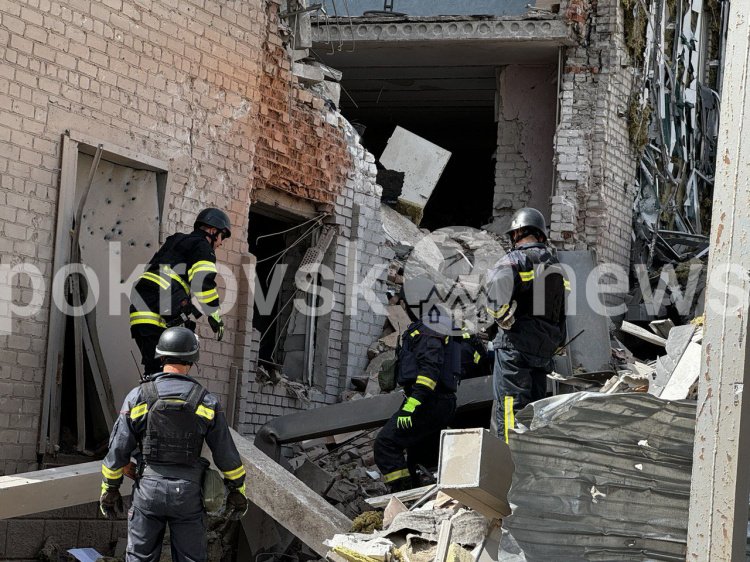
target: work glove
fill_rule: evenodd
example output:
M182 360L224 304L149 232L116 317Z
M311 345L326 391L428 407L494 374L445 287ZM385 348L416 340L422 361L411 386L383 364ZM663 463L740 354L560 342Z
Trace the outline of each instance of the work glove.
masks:
M220 341L222 340L224 331L224 324L222 319L218 311L217 311L208 316L208 321L210 326L214 333L217 334L217 340Z
M500 328L504 330L508 330L511 328L515 321L514 313L517 307L517 301L513 300L505 314L498 320L498 324Z
M122 496L117 488L110 488L106 483L102 483L102 494L100 498L100 510L104 516L111 520L117 520L117 511L121 514L123 513L124 509Z
M229 492L226 501L226 512L230 520L239 520L245 515L248 509L248 501L245 495L245 486L244 484L239 488L234 489Z
M421 405L420 401L413 397L409 397L402 407L397 418L397 429L401 429L403 430L410 429L413 425L412 416L415 412L417 406Z

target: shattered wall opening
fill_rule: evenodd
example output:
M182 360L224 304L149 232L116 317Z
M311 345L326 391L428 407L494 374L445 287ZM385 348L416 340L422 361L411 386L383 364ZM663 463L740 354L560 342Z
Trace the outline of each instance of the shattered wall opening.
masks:
M342 111L349 119L367 125L362 140L367 150L377 155L382 153L395 127L399 126L451 152L451 157L425 208L421 226L430 230L453 225L463 225L478 228L490 221L492 215L491 208L494 189L494 173L492 157L496 147L496 131L491 107L467 108L459 109L447 107L415 107L388 107L381 109L359 109L345 106ZM348 86L344 77L344 88Z
M254 211L250 212L248 235L249 251L256 256L256 287L253 318L253 326L260 334L259 361L263 364L279 365L283 363L285 332L290 316L289 301L294 292L293 283L294 268L299 265L300 255L309 245L309 240L302 237L305 232L301 221L285 221L262 214L262 208L258 213L258 206L253 206ZM296 238L301 249L290 248L289 238Z
M459 225L503 231L505 220L517 209L527 205L537 206L550 219L549 198L552 194L559 45L566 44L567 37L555 37L558 22L548 15L462 17L447 14L461 8L444 7L446 15L429 17L397 16L385 18L380 15L352 18L353 31L348 31L349 18L312 26L315 52L324 63L342 72L341 112L364 128L362 143L378 157L397 125L453 153L425 209L420 225L429 229ZM522 28L525 41L516 41L507 35Z

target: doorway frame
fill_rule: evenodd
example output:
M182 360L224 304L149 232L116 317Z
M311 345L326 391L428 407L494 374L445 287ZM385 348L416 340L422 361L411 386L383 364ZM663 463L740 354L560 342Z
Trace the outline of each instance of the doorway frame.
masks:
M171 177L166 162L72 130L66 130L62 137L61 165L56 220L52 278L71 258L69 235L75 216L75 203L77 183L78 157L80 153L94 156L98 147L102 148L101 159L130 168L155 172L157 181L157 198L159 209L159 240L163 240L166 196L170 191ZM37 453L40 457L46 453L53 454L60 438L60 410L58 398L61 392L66 316L55 305L50 292L46 358L43 388L41 417L38 440Z

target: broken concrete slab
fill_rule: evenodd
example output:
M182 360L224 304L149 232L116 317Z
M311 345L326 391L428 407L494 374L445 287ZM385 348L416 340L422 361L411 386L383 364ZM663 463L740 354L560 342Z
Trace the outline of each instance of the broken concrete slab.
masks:
M624 332L630 334L650 343L657 345L664 346L666 345L666 339L660 336L658 336L641 327L626 321L623 321L620 329Z
M307 460L294 472L296 477L319 495L325 495L334 483L334 477L311 461Z
M508 445L488 430L481 428L474 429L444 430L441 434L440 458L438 473L438 487L442 491L490 519L509 515L511 510L507 497L514 470L514 466Z
M322 557L329 549L322 543L325 539L350 529L351 521L318 495L234 430L230 429L234 441L238 449L247 474L246 480L249 499Z
M385 336L380 338L379 341L388 347L388 348L395 349L397 345L400 335L401 334L397 331Z
M305 84L315 84L321 82L325 79L322 69L314 65L310 65L296 62L293 65L293 75L298 78L299 82Z
M393 521L396 515L400 513L407 512L408 510L404 504L398 498L394 496L389 502L384 511L383 522L383 529L388 529Z
M669 356L675 363L679 361L680 358L686 349L696 333L696 327L693 323L676 327L670 332L670 336L667 341L665 348Z
M387 361L395 359L395 350L388 350L374 357L368 365L365 371L365 375L368 379L377 378L379 372L384 363Z
M380 208L384 233L388 239L397 244L400 244L411 249L425 236L424 232L407 218L402 215L392 208L385 204L381 204ZM442 260L442 254L436 255Z
M32 472L0 477L0 520L93 502L98 502L101 490L101 460L72 466L60 467ZM132 481L125 477L120 490L124 497L131 493Z
M386 308L387 317L390 324L399 334L406 330L406 329L412 322L407 313L400 305L388 305Z
M671 329L669 338L667 340L665 348L667 352L666 356L657 357L655 368L655 372L652 378L649 388L649 393L661 397L664 389L675 372L677 366L696 333L696 326L692 324L677 326ZM687 374L688 378L693 375Z
M684 351L676 364L671 376L659 396L664 399L671 400L683 399L687 398L693 385L700 375L702 346L699 344L702 340L702 330L696 332Z
M386 169L404 172L405 176L402 190L398 205L404 205L407 214L417 225L421 221L423 209L427 203L451 156L450 152L402 128L397 126L380 158L380 162Z
M452 533L451 540L460 545L473 547L481 544L484 542L489 531L489 521L479 513L470 509L462 509L452 517Z
M656 334L664 338L668 338L671 330L675 326L672 320L667 318L653 321L649 323L649 328Z

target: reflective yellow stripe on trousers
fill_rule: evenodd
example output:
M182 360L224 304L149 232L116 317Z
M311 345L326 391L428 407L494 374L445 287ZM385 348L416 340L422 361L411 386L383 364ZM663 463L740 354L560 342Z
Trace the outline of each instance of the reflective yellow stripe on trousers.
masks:
M384 479L386 483L392 482L394 480L405 477L409 476L409 472L408 469L404 469L396 471L384 475Z
M512 428L514 425L514 419L513 404L514 398L511 396L504 396L504 434L505 442L508 443L509 437L509 428Z

